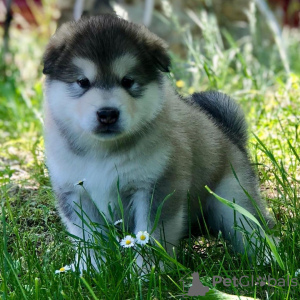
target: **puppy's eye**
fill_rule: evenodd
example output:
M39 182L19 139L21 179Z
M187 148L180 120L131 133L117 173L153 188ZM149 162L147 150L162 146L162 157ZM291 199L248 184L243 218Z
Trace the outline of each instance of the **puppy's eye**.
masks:
M76 83L82 88L89 88L90 86L90 82L87 78L83 78L76 81Z
M133 85L134 84L134 80L132 78L128 77L125 76L125 78L124 76L121 82L122 86L126 89L130 89Z

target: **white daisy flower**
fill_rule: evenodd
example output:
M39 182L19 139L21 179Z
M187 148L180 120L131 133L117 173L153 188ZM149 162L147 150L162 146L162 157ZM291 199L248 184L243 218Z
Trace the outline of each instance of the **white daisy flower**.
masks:
M128 235L123 239L121 240L120 245L124 247L125 248L133 247L135 243L135 241L133 237L129 235Z
M72 270L71 271L75 272L73 271L75 271L74 265L67 265L63 267L58 270L55 271L55 274L62 273Z
M119 220L118 220L115 222L114 223L115 226L123 222L123 220L121 219Z
M297 269L295 273L295 277L298 277L296 276L300 275L300 269Z
M149 241L149 233L146 231L139 231L136 236L136 243L141 244L139 245L144 245L148 243Z

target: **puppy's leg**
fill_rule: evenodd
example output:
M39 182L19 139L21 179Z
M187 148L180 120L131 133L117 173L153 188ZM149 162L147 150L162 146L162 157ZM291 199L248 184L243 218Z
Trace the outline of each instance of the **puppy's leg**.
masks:
M149 191L143 190L139 190L132 196L131 200L133 212L132 216L134 220L133 224L134 228L133 228L135 236L140 231L147 231L149 234L151 231L151 226L149 218L150 212L151 198L151 194ZM144 261L142 256L138 255L136 258L136 263L138 267L142 270L142 273L146 273L146 270L150 271L150 268L144 265Z
M77 191L61 191L57 193L58 203L58 207L61 217L67 228L68 232L73 235L78 237L84 241L77 249L76 258L76 263L79 263L79 267L80 271L87 269L87 265L89 257L91 259L91 263L97 270L98 268L93 249L88 249L87 244L95 242L91 231L93 225L88 225L92 222L98 224L104 223L101 218L96 207L92 201L88 196L81 193ZM74 237L74 244L76 240Z
M234 249L238 252L243 253L245 250L245 246L242 234L234 230L234 225L241 227L251 234L258 227L248 219L236 211L222 203L212 195L207 198L205 218L212 231L216 233L221 230L222 233L225 238L232 241ZM235 200L235 203L243 207L260 221L260 219L252 202L247 196L236 179L233 174L227 174L223 178L214 191L216 194L226 199L231 201ZM237 178L239 178L242 185L252 198L256 200L259 208L266 221L271 224L274 222L269 215L265 206L260 198L256 185L255 179L251 180L252 179L243 174ZM262 246L254 234L251 239L251 242L259 247ZM246 249L249 255L253 254L251 249ZM259 228L261 236L264 236L262 231Z
M171 255L173 255L173 248L176 247L179 241L182 237L184 233L185 219L185 210L183 204L179 204L174 209L168 200L163 205L163 206L157 227L151 236L165 246L167 252ZM158 210L158 208L162 202L158 202L154 198L151 205L151 193L147 191L139 191L132 197L134 212L134 233L136 234L140 231L146 230L150 233L153 228ZM142 256L138 256L136 261L138 266L142 268L143 272L150 271L151 265L145 266ZM171 203L176 202L175 199L170 199Z

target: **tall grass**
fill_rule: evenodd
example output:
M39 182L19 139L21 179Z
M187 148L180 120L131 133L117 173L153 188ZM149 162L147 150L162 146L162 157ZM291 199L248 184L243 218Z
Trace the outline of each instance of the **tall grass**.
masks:
M299 193L300 173L299 133L300 89L300 35L298 31L285 30L279 38L279 32L267 31L266 35L262 34L261 12L254 5L249 15L251 27L250 34L241 40L234 40L229 33L218 27L214 16L203 11L188 12L192 19L202 28L202 37L193 37L188 30L183 30L177 18L171 12L169 20L175 30L181 30L187 58L183 59L173 53L173 66L170 80L183 82L178 89L184 96L193 91L218 89L233 96L244 108L249 125L250 140L249 145L254 167L259 175L262 194L266 199L276 219L276 225L272 233L280 238L280 243L276 250L275 258L267 265L251 263L246 255L234 254L230 246L221 236L213 237L203 227L201 236L191 237L182 241L176 255L170 256L154 241L137 251L152 264L148 274L141 275L134 262L137 252L134 248L124 249L117 241L127 233L124 227L107 223L108 236L105 240L94 230L94 243L81 241L81 247L101 248L102 255L98 254L99 266L98 272L88 263L88 270L81 275L78 269L55 275L55 271L74 262L75 252L70 237L62 225L56 211L43 154L42 121L42 94L41 57L46 42L55 26L49 17L53 8L43 17L39 29L25 29L21 31L11 28L11 53L1 63L0 82L0 193L1 197L0 294L3 299L161 299L172 298L181 299L191 283L191 272L199 272L201 282L210 288L209 299L239 299L227 294L264 299L300 299L299 287L292 287L290 282L284 286L257 285L248 287L218 284L213 288L212 281L213 276L220 276L229 278L246 276L280 278L295 277L295 273L300 267ZM249 239L249 234L245 232L245 240ZM276 255L280 257L281 262L276 261Z

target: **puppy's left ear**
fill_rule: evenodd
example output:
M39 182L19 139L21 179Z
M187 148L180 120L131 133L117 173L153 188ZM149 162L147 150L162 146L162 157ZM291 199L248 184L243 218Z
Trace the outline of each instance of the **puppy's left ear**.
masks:
M166 49L164 48L157 48L159 49L155 49L152 53L152 57L154 61L154 62L160 71L168 73L170 70L171 61Z
M156 67L161 71L164 72L170 72L171 62L171 60L167 50L168 48L166 43L160 38L151 32L145 27L140 27L141 32L142 31L143 35L145 38L144 42L147 46L147 51L150 53L151 59Z

